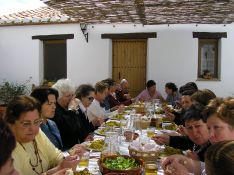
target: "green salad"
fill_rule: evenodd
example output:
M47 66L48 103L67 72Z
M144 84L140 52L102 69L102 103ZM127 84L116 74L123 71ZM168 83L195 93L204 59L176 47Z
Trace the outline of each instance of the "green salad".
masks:
M139 167L139 164L135 159L131 158L126 158L122 156L118 156L114 159L109 158L105 159L104 164L107 168L114 170L128 170L132 169L136 167Z

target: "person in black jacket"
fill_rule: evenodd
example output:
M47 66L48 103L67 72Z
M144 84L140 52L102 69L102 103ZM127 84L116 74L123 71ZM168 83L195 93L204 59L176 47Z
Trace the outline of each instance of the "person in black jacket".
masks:
M209 132L206 124L203 118L202 112L204 107L200 105L193 105L185 112L184 119L184 124L187 135L188 136L172 136L164 135L154 136L153 139L159 144L166 144L172 147L184 150L190 150L190 152L188 152L188 156L194 159L198 159L199 160L204 161L204 156L205 152L210 145L209 138Z
M80 118L82 125L82 126L84 129L83 131L82 129L83 139L84 140L89 138L92 139L90 136L93 131L94 131L94 127L92 123L92 122L89 121L87 114L87 109L90 105L94 99L94 94L95 90L92 86L87 84L83 84L78 87L76 91L76 97L80 100L79 103L79 108L77 112L79 118Z
M52 119L56 124L60 132L61 137L63 144L63 150L67 150L73 147L73 146L82 142L82 123L76 113L78 108L78 99L74 98L74 95L75 89L71 83L68 79L61 79L56 82L52 87L59 91L59 95L56 106L55 115Z

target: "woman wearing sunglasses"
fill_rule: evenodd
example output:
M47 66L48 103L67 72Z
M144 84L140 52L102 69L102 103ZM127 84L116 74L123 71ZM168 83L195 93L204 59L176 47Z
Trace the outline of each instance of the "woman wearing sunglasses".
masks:
M85 84L83 84L79 86L76 91L76 98L80 99L79 100L79 108L77 112L78 115L82 124L83 129L81 133L80 131L81 136L81 140L92 140L92 134L90 134L94 131L94 127L92 123L92 122L89 121L87 114L87 108L90 106L94 99L94 94L95 90L91 85Z
M54 146L46 136L40 129L40 124L42 123L42 119L40 114L41 110L41 106L36 99L32 97L24 96L19 96L9 103L6 112L5 120L9 125L15 137L16 141L16 147L13 152L12 156L14 160L14 167L20 174L25 175L51 174L59 171L65 168L75 168L78 162L77 155L71 156L64 158L63 153Z

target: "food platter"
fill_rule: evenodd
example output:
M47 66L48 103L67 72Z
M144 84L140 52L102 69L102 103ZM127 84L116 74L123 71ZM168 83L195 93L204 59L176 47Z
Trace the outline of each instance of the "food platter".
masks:
M110 119L115 120L120 120L125 119L125 118L124 114L119 114L115 115Z
M90 173L88 169L86 167L85 169L81 171L77 171L73 172L72 169L70 169L66 171L66 175L92 175L94 174Z
M97 140L86 142L84 143L86 147L86 149L98 152L101 152L104 146L104 140L102 139L97 139Z
M98 129L94 131L94 133L101 136L105 136L105 134L108 130L110 128L103 127L99 127Z
M114 120L109 120L103 125L106 127L120 127L120 121Z

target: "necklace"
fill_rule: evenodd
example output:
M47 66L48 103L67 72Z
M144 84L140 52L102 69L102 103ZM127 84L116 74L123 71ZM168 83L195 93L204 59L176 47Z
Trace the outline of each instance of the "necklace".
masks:
M32 168L32 169L35 173L39 175L39 174L43 173L43 170L42 161L38 151L37 143L34 139L33 141L34 153L36 157L36 161L34 165L31 159L31 156L29 162L29 163ZM36 169L39 165L40 163L40 166L41 170L39 173ZM27 152L25 147L24 147L22 143L19 142L19 143L25 151L26 152Z

